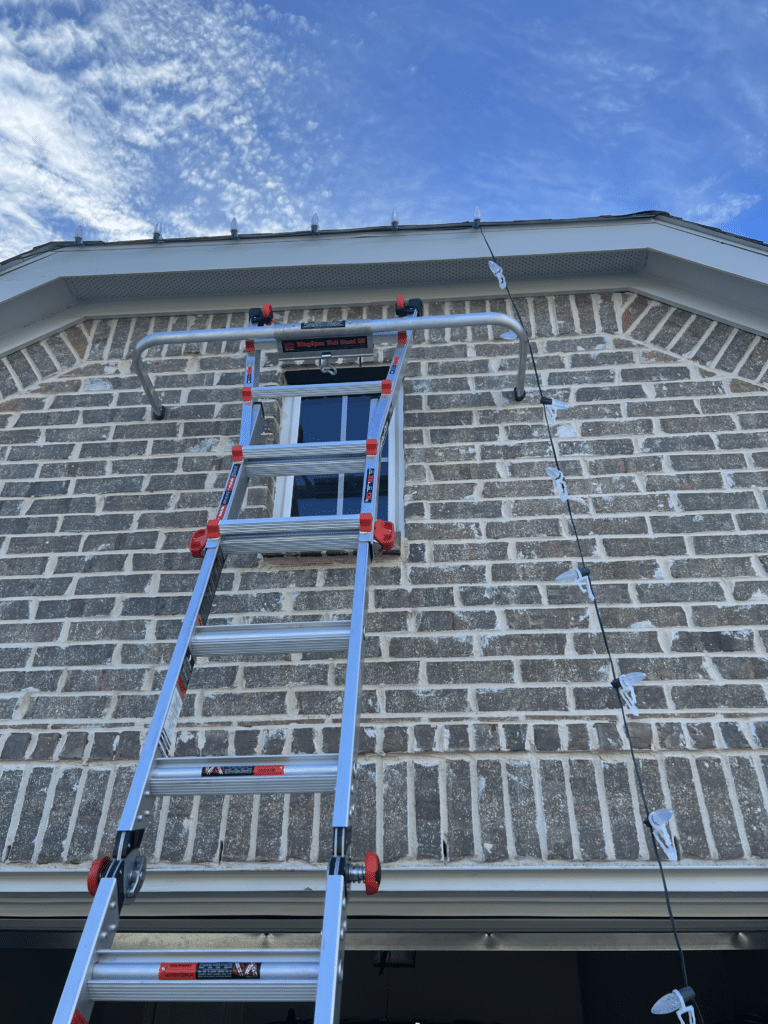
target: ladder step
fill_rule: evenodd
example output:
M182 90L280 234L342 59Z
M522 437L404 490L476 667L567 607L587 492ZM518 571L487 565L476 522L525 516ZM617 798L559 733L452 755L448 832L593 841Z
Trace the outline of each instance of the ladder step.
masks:
M381 380L371 380L367 381L351 382L334 384L328 383L309 385L264 385L252 388L252 398L254 402L285 397L319 398L335 396L374 395L380 396L381 392Z
M111 950L98 953L88 981L88 995L94 1000L150 1002L155 1001L204 1002L314 1001L317 987L319 952L314 950L251 950L247 951L219 950L192 951L185 949L168 951L150 950Z
M288 518L227 520L220 524L221 545L225 554L256 553L279 554L297 552L346 551L356 549L359 538L359 515L343 515L328 517L298 517Z
M328 622L309 622L267 623L240 625L199 626L193 634L190 643L190 650L193 657L239 654L263 654L305 652L347 652L351 625L349 620Z
M337 755L288 755L279 757L259 756L225 757L175 757L158 759L150 778L149 791L154 795L177 795L261 793L329 792L334 790L337 772Z
M247 477L311 475L362 472L366 461L366 440L280 445L243 446L243 461Z

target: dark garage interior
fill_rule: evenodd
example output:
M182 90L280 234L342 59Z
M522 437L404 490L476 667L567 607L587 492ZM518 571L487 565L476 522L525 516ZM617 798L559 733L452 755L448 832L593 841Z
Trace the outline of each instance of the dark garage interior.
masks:
M677 954L664 951L620 952L461 952L419 951L413 967L377 967L372 952L351 951L346 956L341 1018L349 1022L391 1021L412 1024L446 1024L474 1022L485 1024L650 1024L655 1021L677 1024L675 1016L653 1017L649 1010L658 997L681 985ZM765 1024L768 1020L768 951L759 950L689 951L685 957L701 1014L698 1024ZM22 1020L27 1024L50 1024L74 951L70 949L5 948L0 975L7 1020ZM89 1024L276 1024L312 1021L312 1004L249 1003L228 1005L115 1003L97 1005Z

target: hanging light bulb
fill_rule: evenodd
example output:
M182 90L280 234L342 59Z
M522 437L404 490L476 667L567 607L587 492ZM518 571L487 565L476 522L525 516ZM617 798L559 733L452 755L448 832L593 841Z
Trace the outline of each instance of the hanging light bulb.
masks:
M78 224L75 230L74 241L75 245L83 245L83 224Z
M473 228L479 228L482 220L480 207L476 205L473 218Z
M159 242L163 240L162 229L162 225L159 221L155 226L153 234L153 242Z
M238 227L238 223L235 217L232 217L230 227L230 233L231 237L236 239L239 235Z
M689 986L684 986L680 990L675 989L670 993L660 998L651 1009L651 1013L659 1015L675 1012L681 1024L697 1024L693 1004L695 997L695 991ZM683 1019L686 1014L688 1019Z
M391 227L393 231L397 230L399 226L399 217L397 209L393 209L391 216Z
M312 217L311 222L311 232L315 234L319 232L319 216L317 212L315 212Z

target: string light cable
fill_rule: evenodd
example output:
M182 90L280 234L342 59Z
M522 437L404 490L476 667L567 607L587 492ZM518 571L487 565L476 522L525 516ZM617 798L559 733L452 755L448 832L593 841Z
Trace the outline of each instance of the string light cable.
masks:
M568 408L567 404L544 393L532 345L529 336L528 347L555 468L547 468L546 472L555 485L558 496L564 504L578 550L579 567L570 570L557 577L558 582L575 583L593 604L611 673L611 685L615 689L644 815L643 822L650 834L651 843L660 874L669 921L679 956L683 983L681 988L657 1001L652 1012L661 1013L676 1012L682 1024L687 1011L688 1024L696 1024L695 1007L701 1024L704 1021L689 984L685 956L678 934L659 846L672 861L678 860L674 839L666 830L673 813L665 809L650 811L641 776L627 717L627 711L634 715L638 714L634 687L646 676L642 673L630 673L618 675L597 598L593 590L589 568L585 560L583 548L557 452L557 447L551 427L556 421L558 411ZM475 226L479 229L490 255L489 268L508 298L519 322L523 321L505 278L475 212ZM685 1005L688 1000L692 1006Z

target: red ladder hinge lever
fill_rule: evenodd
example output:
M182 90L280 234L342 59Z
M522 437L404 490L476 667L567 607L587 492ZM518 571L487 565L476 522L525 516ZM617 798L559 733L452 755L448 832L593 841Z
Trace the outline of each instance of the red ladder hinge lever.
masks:
M394 525L391 521L377 520L374 526L373 534L382 551L389 551L394 547L395 537L395 530Z

